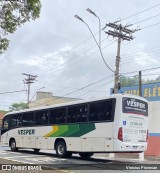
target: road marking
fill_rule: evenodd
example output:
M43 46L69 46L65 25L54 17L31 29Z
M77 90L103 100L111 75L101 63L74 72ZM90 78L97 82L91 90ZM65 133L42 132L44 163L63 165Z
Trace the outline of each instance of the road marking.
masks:
M23 158L28 157L36 157L36 155L25 155L21 156L17 156L5 157L3 157L9 159L12 158L21 158L25 157ZM44 155L44 157L45 157L45 156Z
M43 162L57 161L66 161L66 159L58 158L44 157L37 157L35 158L25 158L25 160L27 160L39 162L45 163Z
M21 161L13 159L2 158L8 160L9 161L13 161L26 164L32 164L32 163Z
M0 153L8 153L8 154L12 153L17 154L21 154L21 153L9 151L0 150Z

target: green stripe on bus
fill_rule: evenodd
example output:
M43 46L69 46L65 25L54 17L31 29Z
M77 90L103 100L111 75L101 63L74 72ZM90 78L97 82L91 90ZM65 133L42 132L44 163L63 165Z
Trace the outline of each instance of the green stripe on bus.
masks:
M79 137L88 133L94 130L95 130L95 124L93 123L89 123L85 124L79 124L79 126L80 130L68 136L69 137Z
M68 125L62 125L58 126L58 131L50 135L50 137L57 137L64 133L64 132L68 131Z
M68 125L68 131L67 131L59 136L64 137L65 137L69 136L74 133L75 133L80 130L79 125L75 124L73 125Z
M93 123L86 123L88 124L84 123L86 124L79 124L63 125L56 126L58 127L58 131L51 133L53 134L48 135L48 137L79 137L88 133L96 129L95 126L95 124Z

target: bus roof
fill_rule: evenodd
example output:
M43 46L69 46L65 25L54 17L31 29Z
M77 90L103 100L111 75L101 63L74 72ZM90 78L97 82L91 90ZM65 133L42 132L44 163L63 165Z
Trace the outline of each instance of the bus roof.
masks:
M21 113L26 112L35 111L53 108L67 106L79 104L83 103L87 103L89 102L102 100L106 99L115 98L123 97L127 97L134 98L132 97L143 100L147 102L148 102L145 98L138 96L127 94L123 93L121 94L113 94L109 96L106 96L94 98L83 100L74 101L62 103L61 104L59 103L52 105L48 106L44 106L28 109L23 109L25 110L11 112L6 114L5 116L10 114Z

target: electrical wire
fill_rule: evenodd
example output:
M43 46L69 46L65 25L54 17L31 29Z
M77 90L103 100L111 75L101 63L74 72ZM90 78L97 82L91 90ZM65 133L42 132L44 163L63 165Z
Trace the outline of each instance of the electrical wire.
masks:
M160 23L156 23L142 28L140 29L142 30L155 26L160 24Z
M142 70L129 72L122 73L120 73L124 75L125 74L129 74L136 73L140 71L143 71L141 72L151 70L159 69L160 67L156 67L154 68L144 69Z
M67 68L71 69L69 67L73 66L74 65L87 59L95 54L99 52L100 51L95 51L97 52L94 52L90 55L80 60L73 63L74 64L69 65L62 69L60 69L53 71L47 72L49 73L38 75L41 76L47 75L51 73L53 74L62 70L65 71L63 70L67 70L65 68L69 69ZM104 49L108 47L114 43L115 43L115 41L103 47L102 49Z
M156 17L160 16L160 14L156 14L158 15L152 16L150 17L137 22L133 23L132 25L133 25L147 21Z
M77 59L82 55L88 52L92 49L98 46L95 45L93 46L92 47L88 49L76 56L72 58L69 62L69 63L72 62L72 61ZM66 62L62 63L64 64L60 64L57 68L56 66L56 70L58 67L62 67L61 66L66 64ZM46 73L44 72L46 71L42 72L36 75L42 75L40 74ZM102 39L102 42L106 40L105 38L103 41ZM98 51L97 50L97 52L98 52ZM55 69L54 68L54 70L55 70ZM47 71L48 73L48 70Z
M122 19L121 18L121 22L122 20L126 20L127 19L135 16L147 11L157 7L160 6L160 4L157 4L151 7L136 13Z
M20 90L18 91L13 91L5 92L1 92L0 94L7 94L14 93L28 91L26 90Z
M78 44L71 49L65 53L61 55L60 55L57 57L64 56L69 53L75 49L79 47L89 40L92 39L92 36L88 38L82 42ZM120 20L125 20L129 18L137 15L149 10L157 7L160 6L160 4L157 4L151 7L136 13L122 19ZM98 34L99 32L99 31L95 33L94 36ZM43 67L49 64L50 63L45 63L47 64L43 65ZM144 27L143 29L145 29Z

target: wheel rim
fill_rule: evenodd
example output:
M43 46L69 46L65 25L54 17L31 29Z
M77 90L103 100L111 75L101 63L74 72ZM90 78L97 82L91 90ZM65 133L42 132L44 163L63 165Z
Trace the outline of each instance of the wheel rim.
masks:
M11 144L11 148L14 149L16 145L15 142L12 142Z
M58 153L59 155L63 155L64 153L65 148L64 145L60 144L59 146L58 144Z

